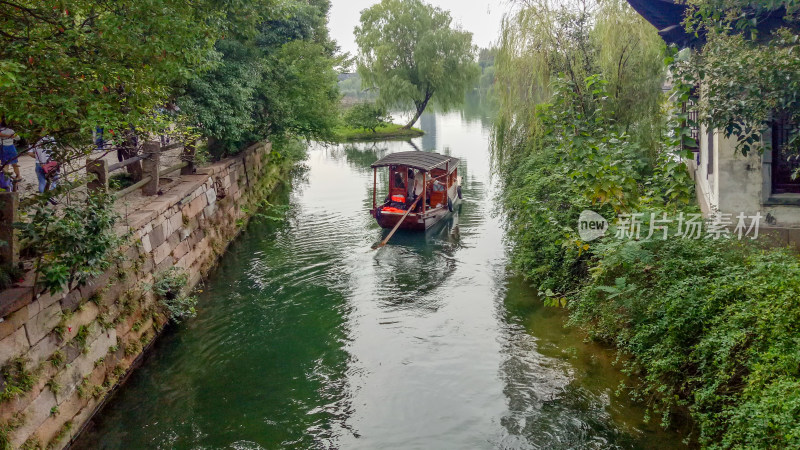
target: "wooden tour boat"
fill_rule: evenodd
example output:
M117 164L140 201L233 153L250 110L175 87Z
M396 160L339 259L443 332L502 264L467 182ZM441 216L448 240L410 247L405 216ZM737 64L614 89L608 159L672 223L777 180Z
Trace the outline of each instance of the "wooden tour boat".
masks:
M373 206L370 212L382 228L400 228L410 230L425 231L449 215L461 200L461 180L458 174L459 159L434 153L418 151L391 153L370 166L374 169L373 198ZM383 167L389 167L389 194L380 205L377 201L377 169Z

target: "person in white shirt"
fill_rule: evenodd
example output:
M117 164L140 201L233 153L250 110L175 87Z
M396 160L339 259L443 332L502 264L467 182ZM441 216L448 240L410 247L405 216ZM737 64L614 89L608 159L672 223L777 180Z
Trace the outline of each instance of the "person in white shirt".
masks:
M423 193L424 187L424 175L419 172L417 172L415 176L414 183L413 194L415 198Z
M407 188L408 195L407 200L407 204L410 204L414 202L418 196L422 194L424 187L424 177L422 173L416 170L410 169L408 171L408 190Z
M57 186L58 174L58 169L49 167L52 162L52 152L56 144L55 139L51 136L45 136L34 145L31 152L26 153L37 161L35 168L39 184L38 189L40 193L43 193L47 187L47 182L49 178L50 184L49 189L53 189ZM58 203L52 198L48 200L54 204Z
M19 137L14 130L8 127L4 121L0 121L0 143L2 143L2 152L0 157L3 166L11 164L14 170L15 176L17 180L21 180L20 169L17 158L18 154L15 145L15 141L19 140Z

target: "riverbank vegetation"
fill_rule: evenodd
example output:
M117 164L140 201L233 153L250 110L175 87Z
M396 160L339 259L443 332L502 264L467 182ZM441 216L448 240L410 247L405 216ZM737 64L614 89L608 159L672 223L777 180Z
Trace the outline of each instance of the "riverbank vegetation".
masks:
M697 427L685 438L708 448L787 448L800 446L800 347L795 326L800 318L800 261L792 254L734 240L688 239L672 232L667 239L618 239L613 225L608 236L592 243L582 241L577 228L580 213L589 208L608 218L622 214L643 213L642 230L646 236L651 217L695 214L693 184L682 161L681 142L687 140L684 116L675 113L689 95L681 82L669 100L660 90L667 74L662 61L675 62L655 31L622 1L564 3L562 7L539 1L527 2L506 19L496 69L500 110L495 136L495 164L504 184L500 198L506 212L513 267L539 289L547 304L570 308L570 324L584 328L591 337L617 346L622 367L639 380L619 390L648 405L648 415L657 415L664 427L678 414L689 413Z
M30 145L47 135L56 138L56 159L65 163L93 149L92 132L102 127L105 140L125 142L150 134L171 134L166 125L179 125L177 134L194 133L210 140L212 153L223 154L268 137L274 139L290 135L317 137L330 132L338 100L334 67L338 62L335 45L327 33L328 0L273 2L204 1L190 4L182 0L159 0L147 5L134 1L99 4L78 0L53 2L23 1L10 3L0 15L3 30L0 39L3 49L0 108L7 123Z

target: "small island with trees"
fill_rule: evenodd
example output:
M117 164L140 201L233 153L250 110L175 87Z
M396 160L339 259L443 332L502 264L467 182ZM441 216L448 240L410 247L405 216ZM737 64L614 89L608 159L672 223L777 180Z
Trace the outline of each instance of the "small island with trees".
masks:
M480 78L480 68L475 60L476 48L472 42L472 34L455 25L449 12L417 0L384 0L361 12L360 25L354 30L358 47L357 66L363 89L376 92L378 97L373 104L357 104L344 114L343 125L335 130L336 139L342 141L404 139L423 135L422 131L413 127L430 104L441 110L447 110L463 103L466 91ZM410 109L413 117L403 126L389 122L388 110L393 108L403 111Z

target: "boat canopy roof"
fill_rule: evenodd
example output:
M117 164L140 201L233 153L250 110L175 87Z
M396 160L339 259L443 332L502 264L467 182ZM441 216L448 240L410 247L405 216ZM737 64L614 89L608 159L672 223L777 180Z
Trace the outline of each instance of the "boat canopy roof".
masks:
M372 168L384 167L394 165L399 165L406 166L428 172L434 169L439 168L444 169L448 162L451 163L449 167L452 172L458 165L459 159L454 157L442 155L435 153L419 151L408 151L389 154L371 165Z

